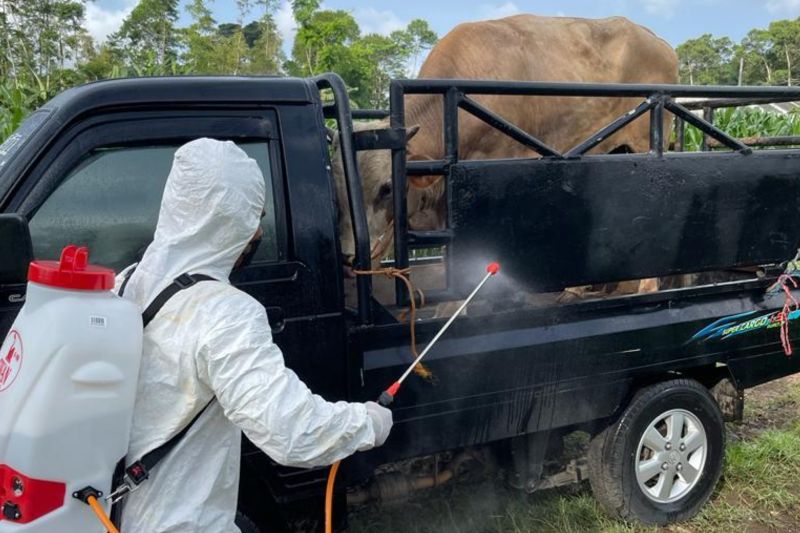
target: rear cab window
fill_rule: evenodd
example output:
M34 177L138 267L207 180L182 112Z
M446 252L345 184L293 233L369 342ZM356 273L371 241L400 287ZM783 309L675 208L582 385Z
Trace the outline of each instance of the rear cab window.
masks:
M139 260L153 238L166 179L170 171L174 154L181 144L105 147L92 151L68 172L31 218L30 226L35 258L56 259L65 244L75 244L89 246L92 262L113 268L118 271ZM266 204L262 227L264 235L253 262L274 262L280 259L272 169L267 141L241 141L236 144L257 162L266 182Z

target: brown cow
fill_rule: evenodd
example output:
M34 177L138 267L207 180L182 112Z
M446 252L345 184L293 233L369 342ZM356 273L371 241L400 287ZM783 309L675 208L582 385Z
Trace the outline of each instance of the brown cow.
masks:
M647 29L621 17L594 20L576 18L518 15L503 19L459 24L432 49L419 74L421 78L627 83L676 83L678 79L677 57L671 46ZM566 151L639 103L642 99L508 96L474 96L478 102L560 151ZM392 200L390 151L361 152L358 157L374 257L379 258L391 243ZM408 160L440 159L443 155L441 96L418 96L407 98ZM459 120L459 158L464 159L489 159L513 157L539 157L536 153L462 110ZM438 229L444 226L445 206L441 177L409 177L409 227L418 230ZM647 117L643 117L601 143L592 153L649 151L649 127ZM334 170L342 213L341 222L342 252L347 257L355 253L338 144L334 145ZM359 126L363 129L388 127L384 121ZM667 131L672 118L664 118Z

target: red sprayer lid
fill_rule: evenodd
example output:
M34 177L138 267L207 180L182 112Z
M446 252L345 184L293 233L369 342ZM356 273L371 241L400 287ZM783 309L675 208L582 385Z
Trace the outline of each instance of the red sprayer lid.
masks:
M28 274L28 280L35 283L60 288L97 291L105 291L113 289L115 282L115 274L113 270L88 264L88 248L69 245L62 250L60 261L34 261L30 263Z

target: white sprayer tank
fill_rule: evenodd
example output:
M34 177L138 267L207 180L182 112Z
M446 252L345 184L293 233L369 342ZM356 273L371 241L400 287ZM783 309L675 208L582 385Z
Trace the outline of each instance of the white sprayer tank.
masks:
M21 532L98 533L106 531L88 505L73 497L74 492L90 486L108 495L115 466L127 451L141 353L142 327L140 311L134 304L114 295L114 271L88 265L88 249L69 246L62 251L61 261L34 261L30 267L26 301L0 349L0 532Z

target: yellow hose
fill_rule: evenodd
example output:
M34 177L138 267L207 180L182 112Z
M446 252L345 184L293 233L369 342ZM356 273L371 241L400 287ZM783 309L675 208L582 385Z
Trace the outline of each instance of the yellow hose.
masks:
M106 514L103 508L94 496L88 496L87 503L92 509L105 528L107 529L108 533L119 533L119 531L114 525Z
M331 466L328 478L325 497L325 533L333 533L333 519L332 515L333 499L335 480L341 461L337 461Z

